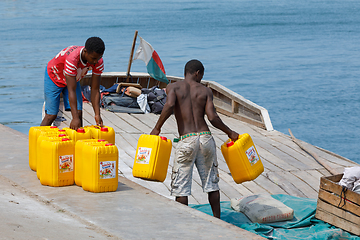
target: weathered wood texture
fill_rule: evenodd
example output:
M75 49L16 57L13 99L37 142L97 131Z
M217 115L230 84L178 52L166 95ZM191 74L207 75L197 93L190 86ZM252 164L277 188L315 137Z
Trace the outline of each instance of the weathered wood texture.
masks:
M321 177L319 196L317 204L317 208L315 217L352 233L360 236L360 195L337 184L341 179L343 174L334 175L334 176L326 177Z
M286 135L277 131L267 131L253 125L219 113L222 120L231 128L240 134L249 133L253 140L265 168L264 172L254 181L236 184L229 173L228 168L220 150L221 144L229 138L224 133L210 126L213 135L216 142L220 176L221 200L225 201L235 197L259 193L270 194L287 194L300 197L317 198L319 191L320 176L329 175L327 171L305 152ZM105 125L113 127L116 133L116 144L119 150L119 171L121 175L163 196L170 198L170 187L172 167L174 158L174 149L177 143L174 143L169 165L167 177L163 183L147 181L132 177L132 169L137 145L137 141L141 134L149 134L160 115L152 114L139 114L113 113L101 109L101 114ZM304 142L303 143L333 168L342 173L345 167L357 166L359 165L347 159ZM208 203L207 196L202 190L199 176L195 167L192 188L192 194L189 199L189 204L203 204ZM161 134L171 139L178 136L175 117L171 116L163 126ZM84 103L83 115L84 119L83 125L95 124L92 106L88 103ZM70 125L71 113L62 111L58 114L67 120L57 123L61 128Z

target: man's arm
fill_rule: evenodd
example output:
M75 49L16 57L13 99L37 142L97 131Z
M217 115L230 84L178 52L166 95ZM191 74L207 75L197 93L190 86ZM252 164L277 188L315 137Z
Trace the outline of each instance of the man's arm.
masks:
M101 117L100 114L100 85L101 75L92 74L91 87L91 96L90 96L95 116L96 125L103 126L103 122Z
M72 76L69 76L65 74L66 83L67 83L68 94L71 111L72 116L72 120L70 124L70 128L75 130L81 127L81 120L80 120L77 108L77 102L76 89L77 81L76 83L76 78Z
M207 89L208 93L207 100L205 108L205 112L211 124L215 127L219 129L228 135L228 137L235 141L239 138L238 137L239 134L232 130L226 125L223 122L216 112L215 107L213 103L213 95L210 89Z
M160 116L154 128L151 132L150 134L153 135L159 135L161 131L161 128L165 122L171 115L173 112L176 100L176 95L172 84L169 84L166 89L167 97L166 102L164 106Z

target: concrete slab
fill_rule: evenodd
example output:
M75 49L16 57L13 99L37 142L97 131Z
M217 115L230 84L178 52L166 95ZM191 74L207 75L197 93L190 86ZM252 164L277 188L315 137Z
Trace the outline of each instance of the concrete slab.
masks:
M264 239L259 236L241 229L235 226L161 196L123 177L119 177L119 186L116 192L106 193L90 193L75 185L66 187L54 187L42 186L36 176L36 172L30 170L28 163L28 136L0 124L0 186L0 199L2 203L0 209L0 230L1 234L0 239Z

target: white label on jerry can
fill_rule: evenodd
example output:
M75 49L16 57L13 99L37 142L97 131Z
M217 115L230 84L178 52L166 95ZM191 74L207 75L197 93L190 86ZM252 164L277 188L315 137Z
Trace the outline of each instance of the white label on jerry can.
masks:
M101 179L105 179L114 178L116 177L115 167L116 169L116 161L102 161L104 162L100 162L99 174L99 178Z
M139 147L138 149L138 153L136 157L136 163L145 164L149 164L150 160L151 152L152 149L151 148Z
M255 149L254 146L252 146L245 152L251 165L251 166L255 164L259 159L259 158Z
M70 172L73 171L73 155L61 155L63 156L59 156L59 165L60 173Z

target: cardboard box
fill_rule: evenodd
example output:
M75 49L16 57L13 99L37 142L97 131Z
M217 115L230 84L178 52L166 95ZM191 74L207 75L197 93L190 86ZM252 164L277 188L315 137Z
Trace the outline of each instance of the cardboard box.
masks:
M354 192L349 189L343 190L343 187L337 183L342 179L343 174L339 174L333 176L325 177L321 177L320 182L319 197L318 197L316 213L315 217L321 220L344 230L356 235L360 235L360 194Z

